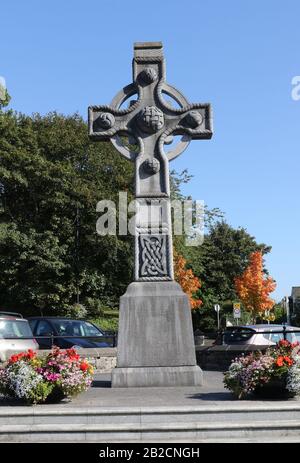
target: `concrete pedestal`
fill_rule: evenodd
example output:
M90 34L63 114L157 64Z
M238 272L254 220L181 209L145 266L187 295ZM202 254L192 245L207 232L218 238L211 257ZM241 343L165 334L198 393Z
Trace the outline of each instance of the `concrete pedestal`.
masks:
M173 281L160 282L134 282L129 285L126 292L120 299L120 316L118 342L117 366L112 372L112 387L128 387L185 386L202 385L202 371L196 364L194 341L190 309L188 298L183 292L179 284Z

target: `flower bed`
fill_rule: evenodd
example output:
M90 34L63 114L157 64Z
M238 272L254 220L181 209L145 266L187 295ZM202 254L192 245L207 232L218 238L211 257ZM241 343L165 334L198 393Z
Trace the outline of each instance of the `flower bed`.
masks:
M245 398L252 393L267 398L282 398L294 396L300 394L300 347L299 343L291 343L285 340L281 340L276 346L268 349L264 354L260 351L238 357L232 362L227 372L224 373L224 385L228 389L239 399Z
M0 370L0 393L6 397L16 399L20 399L25 402L35 404L62 400L64 398L69 398L73 397L89 388L92 382L93 376L93 368L87 361L80 358L75 349L61 350L55 346L48 355L38 358L35 352L31 350L11 356L6 366Z

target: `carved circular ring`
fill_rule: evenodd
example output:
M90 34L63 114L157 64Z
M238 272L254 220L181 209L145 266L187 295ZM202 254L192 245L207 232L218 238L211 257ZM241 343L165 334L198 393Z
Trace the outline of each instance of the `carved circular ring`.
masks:
M186 117L186 122L187 120L188 125L194 129L196 128L202 123L203 119L202 115L197 111L195 110L193 110L189 112Z
M160 168L160 163L158 159L154 158L150 159L148 159L144 162L144 166L146 171L151 174L155 174L155 173L159 172Z
M154 106L146 106L139 114L138 119L140 126L142 129L148 131L146 132L154 133L160 130L164 125L164 116L162 111L156 107Z
M141 72L140 75L141 80L147 84L150 84L157 80L157 73L155 69L150 67L148 67Z
M124 102L130 97L135 95L137 92L135 84L132 83L120 90L113 99L110 105L118 110ZM130 160L135 160L137 155L136 151L130 150L127 146L125 147L120 136L116 134L111 138L111 142L115 148L121 155ZM166 155L169 161L173 160L183 152L188 146L190 142L191 138L189 134L184 134L181 139L181 140L176 146L166 153ZM162 83L162 91L174 99L179 105L182 108L189 105L187 100L177 89L166 83ZM144 151L143 150L143 145L139 136L138 138L140 145L140 152ZM160 150L163 152L163 142Z
M115 122L115 117L110 113L101 113L98 118L97 121L99 125L102 129L108 130L108 129L112 128Z

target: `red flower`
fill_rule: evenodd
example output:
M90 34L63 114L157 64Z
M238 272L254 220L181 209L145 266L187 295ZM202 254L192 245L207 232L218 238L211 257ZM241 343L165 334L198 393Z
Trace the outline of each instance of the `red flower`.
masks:
M283 339L279 341L278 344L280 347L288 347L292 344L288 341Z
M20 352L22 353L12 355L9 360L9 363L15 363L23 359L31 360L31 359L35 358L36 354L37 353L30 349L26 352Z
M88 370L89 368L89 364L85 362L82 362L80 365L80 370L84 371L84 372Z
M36 355L36 353L31 349L30 348L27 352L26 357L29 359L33 359Z
M71 348L66 350L66 353L70 361L78 361L80 358L80 354L79 356L74 348Z
M293 364L293 361L290 357L286 356L279 356L275 362L278 367L281 367L287 365L289 366Z
M26 354L22 352L22 353L12 355L9 360L9 363L15 363L22 359L25 355Z
M284 360L283 356L279 356L276 361L276 364L278 367L282 367L283 365Z

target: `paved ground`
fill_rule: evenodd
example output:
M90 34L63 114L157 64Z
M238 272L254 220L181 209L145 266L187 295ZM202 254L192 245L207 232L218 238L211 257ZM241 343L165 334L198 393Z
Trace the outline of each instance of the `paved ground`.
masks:
M92 405L112 407L129 406L162 406L185 405L199 405L199 402L221 400L231 400L231 394L224 389L222 381L224 375L220 372L211 372L205 371L204 376L205 385L201 387L179 387L157 388L124 388L112 389L110 386L110 375L97 375L93 386L89 391L72 401L73 406L82 404L86 406Z
M110 382L111 376L107 374L96 375L93 385L87 392L68 402L66 401L53 405L41 405L37 407L101 407L105 408L112 407L124 408L133 407L162 407L185 406L208 406L213 405L243 407L247 402L247 407L255 406L259 404L270 405L275 402L279 405L296 401L298 398L281 401L267 400L261 401L256 399L244 400L240 401L234 400L230 392L225 389L223 385L223 373L214 371L204 371L204 385L200 387L179 387L157 388L124 388L112 389ZM20 404L12 404L0 399L0 406L11 406Z
M247 402L247 406L256 405L259 403L269 403L274 405L274 400L266 401L251 400L243 401L233 400L232 394L223 387L223 373L214 371L204 371L204 385L201 387L179 387L157 388L124 388L112 389L110 386L110 375L96 375L93 386L90 390L68 403L63 405L74 407L81 406L112 407L131 407L187 406L207 406L215 404L227 406L234 404L237 406L241 406ZM286 403L298 399L290 399L281 403Z
M223 374L219 372L204 371L204 385L200 387L148 388L132 388L112 389L110 383L110 375L96 375L93 387L76 399L55 404L28 406L0 399L0 440L8 442L54 442L64 441L73 442L90 440L96 442L207 442L280 442L283 438L285 442L299 442L300 418L300 401L295 399L281 401L252 399L248 400L234 400L230 392L223 388Z

